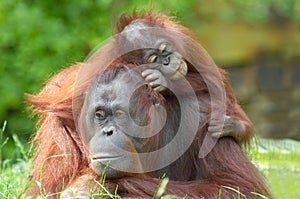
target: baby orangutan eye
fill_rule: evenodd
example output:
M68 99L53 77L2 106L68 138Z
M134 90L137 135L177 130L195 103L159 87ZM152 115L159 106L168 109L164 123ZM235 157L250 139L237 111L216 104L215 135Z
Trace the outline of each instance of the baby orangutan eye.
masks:
M156 62L158 57L156 56L158 55L152 55L148 58L147 62L149 63L153 63Z
M166 43L162 43L159 47L159 52L162 53L166 50L167 44Z

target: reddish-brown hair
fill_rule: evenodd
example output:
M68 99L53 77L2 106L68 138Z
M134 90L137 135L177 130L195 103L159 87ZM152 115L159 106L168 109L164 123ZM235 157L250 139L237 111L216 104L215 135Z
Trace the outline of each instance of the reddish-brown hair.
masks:
M91 70L86 74L86 78L74 94L76 79L80 71L81 63L65 69L54 76L37 95L27 95L27 101L32 107L35 113L40 116L37 133L33 141L36 148L35 156L33 160L33 173L31 179L39 181L42 179L42 192L45 194L53 194L58 193L68 186L83 187L88 183L89 178L83 178L87 175L97 178L94 172L90 169L88 158L76 129L73 113L80 112L83 102L86 89L97 72ZM192 163L186 164L192 164L197 166L198 174L197 179L185 182L179 181L170 181L167 188L166 193L170 193L178 195L183 197L186 193L192 198L217 198L220 189L222 192L222 198L226 199L233 198L237 198L237 194L226 187L239 188L240 192L248 198L257 198L250 192L256 192L270 196L270 194L260 174L247 158L239 145L233 138L226 137L219 140L211 152L204 159L195 158ZM125 178L107 181L107 187L114 187L117 183L119 186L119 194L124 197L138 197L143 198L152 196L159 180L150 178L127 177ZM189 35L191 34L186 28L174 22L167 16L150 12L142 12L140 15L135 12L131 15L123 15L116 24L116 33L120 32L131 22L138 19L144 19L148 21L151 26L162 26L175 29ZM227 102L227 113L249 122L249 128L251 128L251 124L247 117L239 106L224 72L220 70L226 90ZM35 184L29 188L26 195L35 196L40 194L39 187ZM191 83L203 90L204 81L195 77ZM203 133L194 141L201 146L205 135ZM249 140L252 136L251 129L244 140ZM198 153L198 147L195 147L194 152ZM42 169L42 175L40 178L40 170ZM102 56L110 56L108 54Z

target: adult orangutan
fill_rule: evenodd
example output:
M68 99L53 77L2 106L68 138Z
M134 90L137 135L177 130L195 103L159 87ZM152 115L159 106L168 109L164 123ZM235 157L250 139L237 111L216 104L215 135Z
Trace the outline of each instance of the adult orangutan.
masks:
M80 195L87 195L91 190L91 184L100 175L105 165L110 158L112 166L107 169L107 177L115 179L107 182L107 186L113 190L117 184L120 196L127 197L150 197L154 192L158 181L151 176L157 176L156 172L143 173L145 161L141 162L139 152L150 152L165 144L160 142L169 142L169 135L173 133L172 123L180 123L177 110L173 104L164 104L164 97L146 86L146 82L133 94L133 101L129 104L132 108L126 109L126 94L129 87L135 84L132 79L119 77L126 71L126 67L120 66L112 66L106 71L95 78L89 86L81 109L80 128L85 137L83 143L80 140L73 121L69 99L61 94L68 94L71 79L65 79L66 75L78 72L78 66L74 66L63 71L53 78L39 95L30 101L38 105L39 111L43 112L42 125L39 132L40 146L35 161L33 179L39 180L40 168L44 162L42 181L42 192L49 195L57 193L64 188L62 197L72 196L74 192ZM180 175L195 175L196 179L192 179L188 181L171 181L166 192L183 196L187 194L192 198L202 197L215 198L222 188L222 198L238 197L236 193L224 188L226 186L235 188L239 187L240 192L249 198L254 198L250 191L254 191L267 195L268 193L257 171L247 159L239 146L232 138L228 137L220 139L214 149L203 159L198 159L199 139L204 139L201 130L188 151L183 155L183 159L191 163L182 166ZM166 117L169 121L160 134L156 135L145 140L128 136L126 132L137 129L130 127L126 118L129 114L126 110L131 110L133 117L138 119L134 121L146 124L149 119L149 109L154 106L156 110L152 113L160 115L159 106L165 106L168 115L174 117ZM35 196L41 193L38 187L32 186L26 194ZM70 156L52 157L50 156L70 153ZM186 173L186 167L190 167L194 173ZM89 148L84 149L83 145L84 141L88 143ZM155 158L150 161L146 161L150 164L155 164ZM177 173L170 173L173 179ZM119 152L131 152L125 155ZM56 99L53 92L57 92ZM151 125L160 125L156 122ZM192 116L193 106L190 110ZM51 102L49 96L53 97ZM183 103L189 103L189 100Z
M233 137L222 137L204 158L199 158L199 151L207 134L208 120L202 120L203 124L197 130L190 146L182 156L174 163L153 171L148 170L149 165L155 164L165 156L166 151L147 165L141 159L141 153L154 151L170 142L177 128L181 114L179 106L180 102L169 101L163 93L159 93L147 85L146 81L135 91L129 104L121 100L125 90L132 86L133 82L129 79L119 78L121 74L135 67L126 63L114 63L110 56L118 46L113 42L99 49L98 55L90 58L91 68L84 64L85 76L76 84L81 73L80 64L68 68L59 73L50 80L39 94L35 96L28 96L28 101L35 109L36 113L40 114L40 127L34 140L38 146L33 164L34 168L32 179L40 182L40 188L34 184L25 194L32 196L36 196L42 193L56 197L63 190L62 197L69 196L70 192L74 191L81 195L85 195L91 191L96 190L98 186L89 187L103 170L103 164L99 164L103 160L104 164L113 156L111 168L108 164L106 186L113 190L118 185L118 194L124 197L148 198L152 196L156 188L160 174L165 172L170 179L166 192L182 196L188 195L192 198L217 198L220 192L223 199L238 198L238 194L229 188L239 189L241 193L240 197L257 198L251 191L270 196L262 178L256 169L246 157L241 148ZM203 92L208 89L203 79L210 79L209 75L217 75L215 70L204 67L200 77L197 73L193 75L192 62L186 77L197 95L199 91ZM160 116L165 115L160 110L160 107L167 111L166 124L157 135L153 135L151 125L160 126L160 120L149 126L146 131L139 132L140 128L136 128L134 124L125 122L124 116L131 114L136 124L149 124L148 120L151 115ZM231 116L243 116L239 120L244 118L243 112L238 106L235 98L224 75L223 77L227 99L227 106L226 113ZM150 13L139 16L132 15L137 18L142 17L151 21L155 19L161 23L170 25L170 28L177 27L183 28L162 15L154 15ZM129 159L120 159L120 164L118 164L119 151L107 144L108 140L130 153ZM207 63L209 59L201 50L188 59L196 62ZM145 137L124 136L129 131L130 135L145 134ZM183 105L187 105L191 102L188 98L184 98ZM95 63L99 64L100 70L95 71ZM191 115L198 111L190 108ZM187 46L183 46L187 52L191 53ZM179 51L186 59L186 53ZM130 107L124 110L117 107ZM172 82L176 88L178 82ZM154 136L148 138L147 133ZM113 106L119 103L123 106ZM142 73L137 72L135 77ZM144 78L139 77L142 83ZM213 85L213 80L208 82ZM185 127L190 129L190 124ZM253 134L245 134L251 137ZM171 150L169 155L173 155Z

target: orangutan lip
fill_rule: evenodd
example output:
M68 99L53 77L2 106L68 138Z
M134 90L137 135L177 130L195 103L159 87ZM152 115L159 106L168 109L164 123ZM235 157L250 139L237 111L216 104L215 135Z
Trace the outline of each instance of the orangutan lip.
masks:
M180 62L180 65L176 71L176 72L179 71L179 72L182 71L184 63L182 62Z
M181 60L180 65L177 69L171 76L171 77L174 76L178 71L181 75L182 74L183 68L185 64L184 65L184 61L183 63Z
M93 157L92 160L109 160L118 159L124 155L120 155L118 156L101 156Z

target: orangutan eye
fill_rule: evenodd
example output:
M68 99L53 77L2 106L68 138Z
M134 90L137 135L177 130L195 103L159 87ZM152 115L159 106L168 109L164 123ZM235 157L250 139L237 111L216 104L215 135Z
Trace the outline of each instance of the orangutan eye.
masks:
M151 55L147 60L148 63L153 63L157 61L158 57L157 55Z
M106 115L105 111L103 110L97 110L95 113L96 118L101 119L105 119Z
M117 110L114 114L115 117L120 118L124 118L126 116L125 112L121 110Z
M162 53L166 50L167 44L166 43L162 43L159 47L159 52Z

